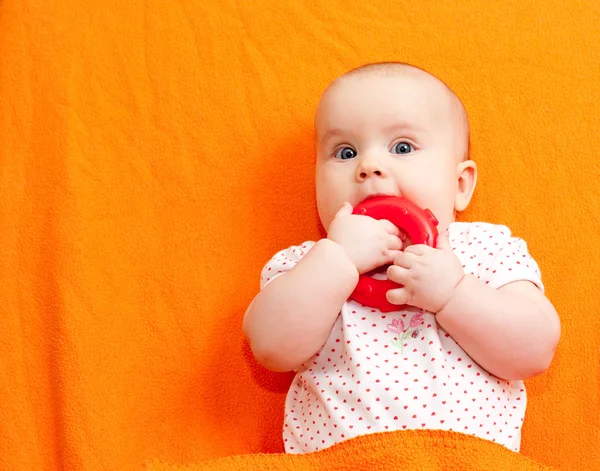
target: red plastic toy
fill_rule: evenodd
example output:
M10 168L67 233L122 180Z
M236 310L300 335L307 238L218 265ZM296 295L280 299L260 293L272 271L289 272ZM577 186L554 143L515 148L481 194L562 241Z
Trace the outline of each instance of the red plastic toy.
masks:
M387 219L405 232L414 244L425 244L434 248L438 233L437 229L438 221L429 209L422 209L414 203L404 198L389 196L367 199L355 207L353 213L360 215L366 215L376 219ZM399 306L390 303L386 297L387 291L402 286L388 280L378 280L368 275L364 274L359 277L358 283L351 296L353 300L363 305L378 309L382 312L387 312L399 310Z

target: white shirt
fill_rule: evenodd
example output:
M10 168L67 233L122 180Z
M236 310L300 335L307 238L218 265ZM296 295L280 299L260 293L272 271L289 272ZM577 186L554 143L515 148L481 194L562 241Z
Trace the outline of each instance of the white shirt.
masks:
M289 390L286 401L283 436L286 453L297 453L317 451L349 438L373 432L412 429L441 429L469 434L501 444L514 451L519 451L521 430L526 406L526 392L522 382L501 380L482 369L437 323L434 315L421 309L410 307L399 311L384 313L349 300L343 306L327 341L321 350L299 368ZM525 241L512 237L508 227L484 223L452 223L449 229L450 245L463 265L465 273L474 275L496 289L508 283L520 280L530 281L544 291L537 263L529 255ZM316 243L310 241L278 252L266 265L261 274L261 289L278 276L291 269Z

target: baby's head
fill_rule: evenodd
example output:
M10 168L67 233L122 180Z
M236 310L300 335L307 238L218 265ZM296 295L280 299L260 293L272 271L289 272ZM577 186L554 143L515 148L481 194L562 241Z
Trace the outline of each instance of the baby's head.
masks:
M455 212L464 210L470 202L476 181L476 165L468 158L469 142L469 125L464 107L455 94L442 82L427 72L409 65L398 63L382 63L363 66L345 74L333 82L326 90L320 100L315 119L317 160L316 167L316 189L318 210L323 226L327 229L336 213L346 200L355 206L369 196L382 195L402 196L425 208L429 208L440 222L439 229L444 231L454 219Z

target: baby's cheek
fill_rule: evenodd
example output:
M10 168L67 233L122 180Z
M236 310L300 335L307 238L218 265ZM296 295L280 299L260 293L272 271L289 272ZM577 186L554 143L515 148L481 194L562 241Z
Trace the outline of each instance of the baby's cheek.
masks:
M341 208L342 204L339 205L339 207L330 199L328 200L326 196L323 195L317 199L317 207L320 220L324 228L328 231L331 223L334 218L337 211Z

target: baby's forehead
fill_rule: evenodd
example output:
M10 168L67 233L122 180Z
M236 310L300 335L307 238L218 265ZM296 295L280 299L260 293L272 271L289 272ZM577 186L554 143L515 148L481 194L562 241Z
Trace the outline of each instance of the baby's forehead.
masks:
M352 115L360 115L364 107L372 111L374 101L382 104L384 109L388 109L391 102L405 102L406 106L391 107L402 112L402 117L410 120L419 118L420 123L426 127L441 125L453 134L453 139L460 141L460 146L468 150L469 126L466 111L460 100L446 84L427 72L410 66L406 67L377 68L360 70L346 74L334 81L326 90L320 100L315 118L316 134L318 140L324 129L337 124L338 119L344 121ZM349 109L348 102L356 105Z
M360 94L379 91L383 93L410 95L422 95L427 98L427 103L440 105L449 104L452 93L445 84L426 72L407 71L391 73L387 72L374 72L343 76L333 82L325 93L332 92L334 100L342 98L346 95Z
M404 119L418 119L422 122L426 117L430 124L439 119L449 120L453 118L451 98L448 88L436 78L425 73L370 73L350 74L341 77L330 85L323 95L317 109L316 124L322 121L321 117L328 121L350 116L376 112L387 113L393 120L393 113L399 113Z

